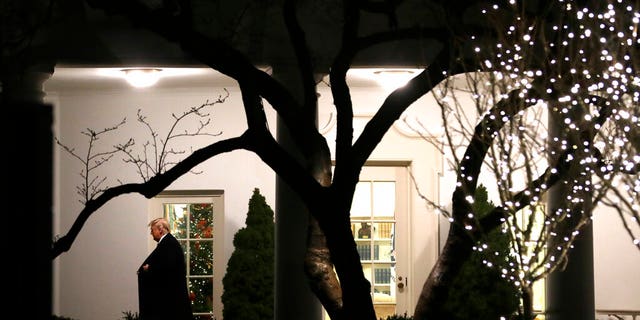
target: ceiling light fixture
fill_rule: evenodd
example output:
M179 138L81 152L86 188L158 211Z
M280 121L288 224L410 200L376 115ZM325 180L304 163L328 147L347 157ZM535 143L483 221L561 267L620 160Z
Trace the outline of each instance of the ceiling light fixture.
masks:
M124 73L125 80L131 85L135 87L140 88L149 87L157 83L160 78L162 69L154 68L129 68L120 70Z
M397 88L403 87L414 75L415 71L408 69L381 69L373 72L376 81L379 85L388 90L394 90Z

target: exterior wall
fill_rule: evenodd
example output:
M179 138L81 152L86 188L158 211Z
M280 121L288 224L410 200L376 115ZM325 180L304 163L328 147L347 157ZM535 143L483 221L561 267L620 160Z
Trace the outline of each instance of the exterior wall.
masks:
M408 258L410 262L407 287L408 291L407 302L408 310L396 310L400 314L406 313L411 314L429 271L435 263L438 253L438 216L425 203L418 195L416 188L424 195L433 199L437 197L438 189L438 176L442 167L440 155L436 148L427 142L414 131L408 127L403 120L398 120L387 133L370 157L371 161L410 162L409 168L416 179L415 184L409 179L409 236ZM354 106L354 141L358 136L366 123L380 106L389 92L373 84L369 86L352 88L351 93ZM336 109L332 107L331 95L328 89L319 87L320 97L319 127L324 129L327 139L330 144L335 140L335 114L329 114ZM425 112L426 107L426 99L417 102L408 109L405 115L410 118L421 112Z
M54 313L79 320L111 320L121 318L124 311L137 311L137 280L135 271L146 256L149 237L147 208L149 200L139 195L124 195L108 203L91 217L69 251L54 260ZM226 103L213 107L211 130L224 132L220 137L195 139L196 146L240 134L246 128L240 94L234 86L133 89L125 86L100 88L99 83L71 88L57 87L53 81L47 89L47 100L54 104L56 127L54 133L65 144L84 154L88 143L87 137L79 133L87 128L97 130L113 126L126 116L127 124L115 134L103 137L96 148L124 142L134 136L139 147L149 135L136 121L136 111L140 108L155 128L160 130L171 123L170 112L180 113L188 107L199 105L207 99L215 99L227 88L231 94ZM437 258L440 243L439 228L446 228L439 216L420 199L417 192L440 201L444 206L449 202L455 181L445 167L441 155L400 119L387 134L369 160L410 163L410 169L417 180L410 188L409 202L410 236L408 255L412 262L409 272L408 314L412 313L423 284ZM202 174L184 176L171 185L167 190L206 189L224 190L225 204L225 261L233 251L232 240L235 232L244 225L248 202L254 187L259 188L275 211L275 174L256 156L246 151L236 151L215 157L197 168ZM598 309L640 310L640 275L635 271L640 263L640 253L630 242L617 216L599 214L594 221L596 305ZM83 206L75 189L81 182L79 173L82 168L80 163L56 146L55 153L54 235L66 233ZM354 133L356 138L366 122L381 105L387 92L374 84L352 87L355 118ZM332 148L335 116L329 89L321 86L319 90L320 96L319 126ZM417 119L429 125L437 133L439 114L426 96L408 109L405 115L410 122ZM134 169L116 157L97 171L100 176L116 177L124 182L141 182ZM271 129L275 130L275 114L267 107ZM117 185L117 180L109 180L109 186Z
M54 314L81 320L110 320L122 318L124 310L137 312L137 269L148 253L148 199L136 194L117 197L95 213L87 222L69 251L54 260ZM166 133L161 130L171 123L171 112L180 113L188 107L199 105L206 99L214 99L224 93L221 88L162 89L72 90L49 92L48 100L54 102L56 123L55 134L65 145L76 149L81 156L87 152L88 139L79 133L87 128L98 130L113 126L126 116L127 124L113 134L104 136L95 146L97 151L134 137L138 148L149 136L136 121L136 112L139 107L162 137ZM237 151L215 157L196 169L204 173L186 175L170 186L167 190L224 189L225 205L225 250L223 258L227 261L233 250L232 240L236 231L244 225L249 200L255 187L259 188L273 208L275 198L275 174L250 152ZM56 146L54 235L65 234L82 208L75 188L81 184L81 163ZM245 129L240 94L230 88L230 96L224 104L216 105L212 112L212 130L224 132L220 137L197 138L199 143L236 136ZM95 173L103 176L116 177L124 182L141 182L132 165L123 164L120 157L115 157ZM269 113L269 121L275 129L275 118ZM114 186L119 183L114 179L109 179L108 186Z
M621 219L618 214L610 209L600 209L595 211L593 232L594 244L594 278L596 310L621 310L634 311L640 315L640 264L640 250L634 246L630 237L624 228ZM630 224L636 235L640 233L638 226Z

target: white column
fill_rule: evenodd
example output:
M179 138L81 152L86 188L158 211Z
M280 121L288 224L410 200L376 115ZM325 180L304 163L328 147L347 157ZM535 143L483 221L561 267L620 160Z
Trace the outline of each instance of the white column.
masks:
M279 320L322 320L322 306L310 289L304 270L304 261L307 245L307 233L309 217L309 213L295 192L281 179L277 177L276 184L276 198L275 213L276 217L275 240L275 300L274 319ZM296 68L280 67L274 67L273 76L292 92L296 93L301 102L302 90L301 81L298 76ZM280 144L291 152L295 152L294 144L286 126L278 118L277 129L277 139Z

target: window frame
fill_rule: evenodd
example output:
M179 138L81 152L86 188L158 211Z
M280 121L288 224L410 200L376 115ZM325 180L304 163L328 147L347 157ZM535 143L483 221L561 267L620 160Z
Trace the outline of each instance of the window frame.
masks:
M222 280L226 267L226 263L224 251L224 190L169 190L161 192L155 197L150 199L148 209L148 222L155 218L165 216L164 205L168 203L181 204L211 203L214 214L212 218L213 220L213 252L213 273L212 277L213 289L213 313L194 313L194 318L211 315L213 319L222 319L222 306L221 297L223 290ZM150 253L156 246L155 241L150 237L148 244L148 252ZM189 279L189 270L186 270Z

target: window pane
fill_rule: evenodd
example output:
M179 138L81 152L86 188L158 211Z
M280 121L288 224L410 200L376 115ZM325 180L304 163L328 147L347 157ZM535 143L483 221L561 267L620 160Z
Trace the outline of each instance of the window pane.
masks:
M375 222L377 223L373 223L374 227L374 239L391 239L393 234L392 230L393 230L394 223L392 222Z
M213 241L190 241L190 275L213 275Z
M213 205L210 203L205 203L201 204L189 204L191 214L190 221L191 222L190 229L190 238L212 238L213 236L212 229L213 231Z
M374 270L375 274L375 284L378 285L385 284L387 285L391 283L391 277L390 268L388 267L381 267L377 265Z
M383 261L386 262L390 262L395 261L394 251L392 242L389 240L385 240L387 241L376 241L376 244L374 246L375 260Z
M374 269L373 298L374 303L395 303L395 268L393 264L379 264L381 263L375 265Z
M185 260L188 264L188 259L189 251L187 247L187 241L183 240L179 240L179 242L182 248L183 252L185 256Z
M372 259L371 252L371 246L370 242L366 241L364 242L358 242L357 245L357 250L360 257L361 261L367 261Z
M351 217L370 217L371 213L371 182L359 182L356 186L352 205L351 210Z
M357 222L353 221L352 223L352 227L355 231L356 240L357 239L371 239L372 235L371 224L372 223L367 221Z
M373 213L374 217L378 218L383 217L394 217L395 205L395 182L374 182L373 187L373 206L374 204Z
M370 263L366 263L364 264L363 265L363 271L366 279L371 283L373 283L372 274L371 276L372 270L371 265Z
M194 313L211 312L213 311L212 298L213 289L212 278L190 278L189 281L190 295L192 302L192 309Z
M177 204L167 203L169 204L164 204L165 208L165 217L169 223L172 234L177 238L186 238L187 232L187 226L186 222L187 216L187 204Z

